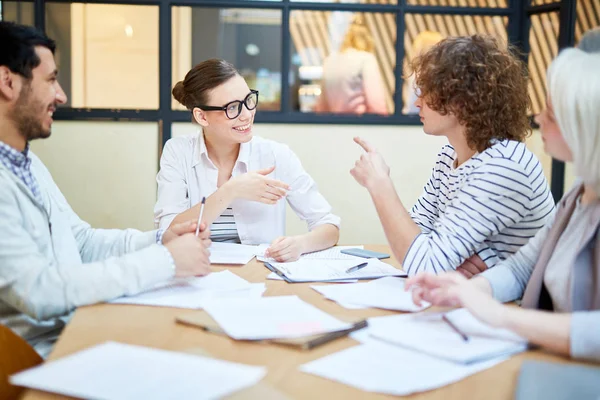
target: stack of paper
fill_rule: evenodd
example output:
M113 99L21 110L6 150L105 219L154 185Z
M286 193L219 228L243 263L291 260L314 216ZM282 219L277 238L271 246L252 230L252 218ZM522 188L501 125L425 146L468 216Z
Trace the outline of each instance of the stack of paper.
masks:
M438 388L455 382L496 365L506 359L497 359L473 365L465 365L457 364L388 344L372 342L367 344L353 347L300 366L301 371L329 379L366 391L402 396Z
M262 245L258 246L237 244L233 243L226 243L212 242L212 243L209 249L210 253L210 260L211 264L224 264L245 265L258 254L263 254L268 245Z
M369 333L376 338L390 343L453 362L465 364L475 363L521 352L527 348L527 341L513 334L508 339L506 331L501 330L495 335L495 329L477 321L467 310L459 312L458 318L452 318L452 314L446 314L456 327L468 336L469 340L465 341L450 325L441 319L441 313L434 314L428 318L427 314L413 315L397 315L378 318L376 322L370 326ZM479 336L484 325L485 336ZM468 329L475 326L475 331Z
M325 250L303 254L299 259L326 260L364 260L364 258L359 257L341 253L342 250L349 249L354 249L359 248L363 250L364 246L336 246ZM272 258L266 257L265 258L264 253L257 253L257 260L264 262L272 262L276 261ZM261 246L266 246L265 251L268 245L261 245Z
M293 338L319 334L349 329L352 325L339 320L294 296L281 296L252 299L226 299L204 303L204 309L230 337L240 340L255 340Z
M315 290L322 294L327 298L336 302L346 308L365 308L370 307L401 311L413 312L420 311L430 306L427 302L422 306L417 306L413 303L411 293L404 290L404 279L395 277L386 277L366 283L360 283L341 285L310 286Z
M396 268L377 259L345 260L303 259L293 262L282 263L276 262L264 263L268 268L277 273L289 282L316 282L339 281L346 281L350 279L370 279L379 278L387 276L407 276L404 272ZM352 272L346 272L351 268L364 263L368 265Z
M245 365L198 356L111 342L107 342L66 357L20 373L9 378L12 384L74 397L110 400L137 399L193 399L220 398L255 384L265 376L266 368Z
M202 308L204 302L211 299L238 298L248 299L261 297L265 290L265 283L252 284L227 270L202 277L187 279L176 279L134 296L128 296L109 301L113 303L184 308Z

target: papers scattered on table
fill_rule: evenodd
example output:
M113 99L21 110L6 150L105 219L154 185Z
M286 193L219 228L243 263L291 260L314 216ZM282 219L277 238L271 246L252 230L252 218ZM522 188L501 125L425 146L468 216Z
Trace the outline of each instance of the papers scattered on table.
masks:
M365 247L361 245L362 246L336 246L325 250L309 253L303 254L299 259L326 260L364 260L364 258L359 257L341 253L342 250L346 249L357 248L362 249ZM264 251L261 253L257 253L257 261L268 262L275 261L274 259L264 256ZM270 246L268 245L260 245L262 246L266 246L264 250L265 250Z
M371 259L347 260L303 259L293 262L282 263L276 262L271 262L264 264L269 268L278 273L287 281L292 282L319 282L336 281L354 279L370 279L379 278L387 276L407 276L404 272L396 268L377 259ZM357 271L347 273L346 271L350 268L365 262L369 264Z
M516 340L514 336L507 341L505 332L500 332L495 338L493 333L495 329L479 322L467 310L460 310L458 317L452 318L452 313L448 313L453 323L470 338L466 342L448 324L441 319L442 313L409 315L397 315L377 318L373 323L369 320L369 333L376 338L394 344L457 363L468 364L488 360L521 352L527 348L527 343L523 340ZM477 336L485 328L486 337ZM470 331L469 327L476 327L475 331Z
M462 365L383 343L371 342L350 348L300 366L301 371L336 381L365 391L382 393L401 396L434 389L456 382L468 376L484 370L496 365L506 359L497 359L486 362L469 365Z
M255 384L265 376L267 370L262 367L249 366L210 358L112 342L107 342L55 361L50 362L12 376L10 380L12 384L81 398L91 398L107 400L146 399L209 399L220 398Z
M245 265L258 254L263 254L268 245L262 245L258 246L237 244L233 243L228 243L212 242L212 243L209 249L210 253L210 260L211 264L226 264Z
M422 306L417 306L413 303L411 293L404 290L404 279L395 277L386 277L366 283L361 283L342 285L310 286L315 290L322 294L327 298L336 302L342 306L348 308L365 308L369 307L412 312L421 311L431 305L427 303Z
M266 297L255 299L222 299L208 302L204 305L204 309L230 337L240 340L255 340L292 338L337 331L351 328L351 324L345 323L294 296L282 296L278 297Z
M227 270L201 277L188 279L177 279L158 286L154 289L134 296L127 296L110 301L110 303L186 308L202 308L204 302L211 299L238 298L260 298L265 290L265 283L252 284Z

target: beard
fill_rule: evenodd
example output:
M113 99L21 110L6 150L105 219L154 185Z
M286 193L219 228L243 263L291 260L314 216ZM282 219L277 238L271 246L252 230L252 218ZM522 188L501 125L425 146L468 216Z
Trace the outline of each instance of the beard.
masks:
M50 106L44 104L40 101L33 98L30 84L26 84L22 89L20 96L15 105L13 119L17 128L21 135L28 141L41 138L48 138L51 134L51 130L43 127L42 121Z

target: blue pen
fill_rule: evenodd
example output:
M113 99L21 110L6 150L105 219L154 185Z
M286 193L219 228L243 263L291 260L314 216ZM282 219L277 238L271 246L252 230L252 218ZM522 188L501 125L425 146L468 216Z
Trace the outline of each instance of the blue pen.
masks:
M361 269L362 268L366 267L368 264L368 262L365 262L358 265L354 266L350 268L345 271L346 273L350 273L355 272Z

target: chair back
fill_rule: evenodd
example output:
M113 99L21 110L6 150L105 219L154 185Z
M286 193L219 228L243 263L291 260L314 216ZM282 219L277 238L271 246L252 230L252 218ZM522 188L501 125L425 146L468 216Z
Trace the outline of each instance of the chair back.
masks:
M6 326L0 325L0 400L17 399L24 388L11 385L8 380L8 377L18 372L35 366L40 364L44 361L39 354L23 339Z

